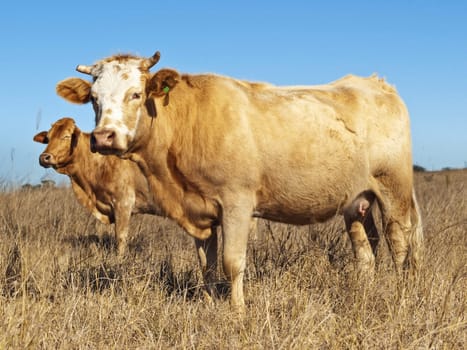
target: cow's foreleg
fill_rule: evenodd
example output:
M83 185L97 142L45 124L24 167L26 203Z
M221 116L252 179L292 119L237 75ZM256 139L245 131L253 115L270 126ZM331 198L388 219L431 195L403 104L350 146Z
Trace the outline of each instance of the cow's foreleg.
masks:
M213 226L210 231L212 231L211 236L204 240L196 239L195 240L196 247L203 278L204 288L204 292L205 296L208 300L212 300L211 297L215 296L216 292L215 283L216 279L217 267L217 249L218 245L217 230L217 226Z
M126 252L127 248L127 243L131 213L132 207L126 204L124 200L122 200L115 203L114 213L115 217L115 237L117 245L118 256L123 257Z
M253 205L252 201L248 195L241 198L237 195L234 203L228 205L224 205L223 210L222 222L223 236L223 265L224 271L231 284L231 301L232 307L240 312L244 312L245 305L243 291L243 278L246 262L246 252Z

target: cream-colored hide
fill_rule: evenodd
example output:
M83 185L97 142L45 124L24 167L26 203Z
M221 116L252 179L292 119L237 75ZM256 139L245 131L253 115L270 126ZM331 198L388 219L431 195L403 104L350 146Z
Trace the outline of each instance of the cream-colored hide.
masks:
M421 222L413 189L411 143L408 111L394 88L375 76L367 78L348 76L327 85L282 87L248 82L211 74L199 75L180 74L175 70L163 69L151 74L149 69L159 57L157 52L148 65L148 59L132 56L112 56L82 70L92 75L92 82L77 78L66 79L57 85L57 94L74 103L93 102L96 113L95 146L99 152L117 154L134 160L143 171L160 206L190 234L213 247L210 226L219 221L223 231L223 268L232 284L231 304L244 309L243 282L248 232L252 216L293 224L307 224L324 221L338 214L343 214L358 266L365 271L374 266L374 250L378 236L370 208L376 202L381 211L385 233L397 268L409 261L416 266L422 237ZM215 260L215 252L210 251L207 266Z

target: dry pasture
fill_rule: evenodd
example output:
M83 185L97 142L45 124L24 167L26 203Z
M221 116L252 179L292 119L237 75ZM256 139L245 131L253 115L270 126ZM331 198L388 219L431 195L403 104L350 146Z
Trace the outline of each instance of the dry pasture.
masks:
M123 261L115 256L111 227L100 224L77 204L70 187L14 190L4 185L0 193L0 349L356 349L465 349L467 345L467 170L416 173L416 189L424 223L425 240L424 259L419 275L400 278L395 275L384 237L380 242L376 273L373 279L358 278L353 270L351 249L341 216L325 224L301 227L260 222L257 241L250 240L245 285L247 315L242 319L231 311L227 297L229 289L219 268L219 298L211 305L202 298L197 260L192 239L167 219L149 216L137 216L132 219L129 253Z

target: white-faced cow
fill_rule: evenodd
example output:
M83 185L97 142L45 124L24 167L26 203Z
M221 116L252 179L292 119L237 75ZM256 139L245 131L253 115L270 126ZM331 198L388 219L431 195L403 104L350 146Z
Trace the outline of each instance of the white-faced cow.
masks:
M39 158L40 165L46 168L52 167L60 174L68 175L71 181L72 188L79 203L94 215L101 222L107 224L115 223L115 234L119 255L124 255L126 248L131 214L142 213L161 215L161 210L154 203L146 178L134 162L114 156L104 156L98 153L91 152L90 145L90 134L82 132L76 125L72 118L62 118L55 122L49 131L43 131L34 136L34 141L48 145Z
M376 202L381 212L383 226L397 270L406 262L417 263L422 239L422 226L413 186L410 128L407 109L394 88L375 76L367 78L348 76L327 85L279 87L267 84L253 83L211 74L197 75L182 74L168 68L152 73L148 70L160 59L157 52L152 58L143 58L130 55L117 55L102 60L91 66L78 66L77 70L92 76L92 82L77 78L70 78L59 83L56 88L59 95L74 103L92 102L96 115L96 127L93 132L95 147L99 152L129 157L138 163L148 177L151 189L165 211L194 237L206 240L206 247L215 240L208 228L215 222L220 222L223 232L223 268L232 285L231 303L242 309L244 305L243 284L249 223L252 216L293 224L307 224L324 221L338 214L343 214L358 266L366 271L374 265L374 256L366 233L376 232L370 206ZM213 264L216 252L207 250L207 266Z

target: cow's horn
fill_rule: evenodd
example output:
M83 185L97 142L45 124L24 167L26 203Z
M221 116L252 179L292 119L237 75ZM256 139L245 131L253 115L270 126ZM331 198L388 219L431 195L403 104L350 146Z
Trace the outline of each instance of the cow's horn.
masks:
M143 63L144 68L148 69L148 70L155 65L159 61L160 57L160 52L158 51L151 57L146 59Z
M76 69L78 72L86 74L91 75L92 66L80 65L79 64L76 68Z

